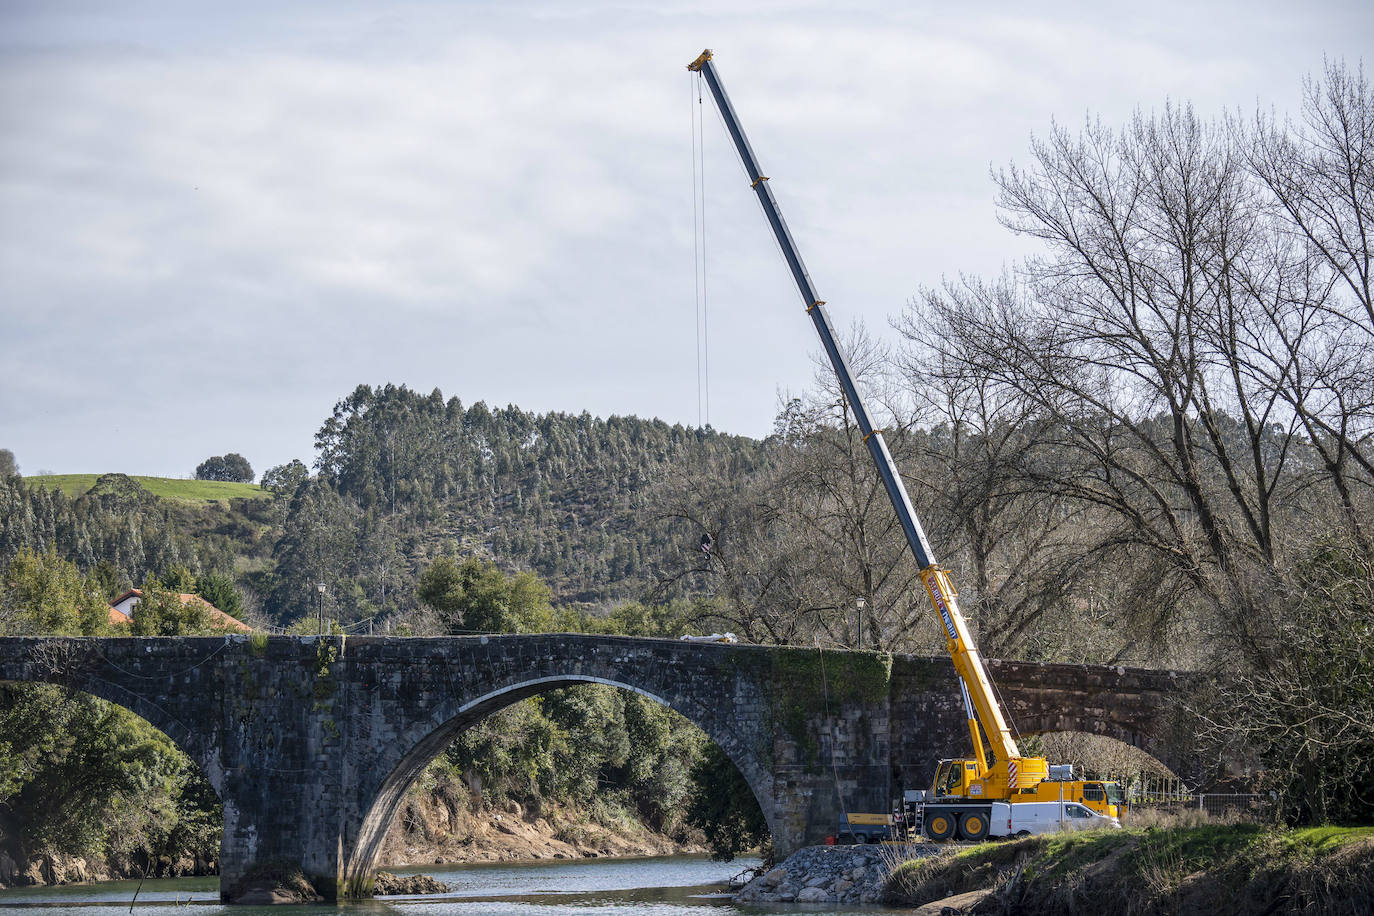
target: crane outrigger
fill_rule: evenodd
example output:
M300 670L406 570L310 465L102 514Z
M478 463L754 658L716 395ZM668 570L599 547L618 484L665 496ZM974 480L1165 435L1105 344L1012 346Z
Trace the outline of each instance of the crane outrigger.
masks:
M868 449L919 568L919 574L943 627L947 649L957 672L972 741L974 759L940 761L932 791L933 803L925 813L924 831L934 839L948 839L958 834L969 840L989 835L991 801L1059 801L1065 797L1116 817L1121 790L1113 783L1081 783L1063 779L1066 768L1056 767L1053 789L1045 784L1052 774L1045 758L1023 756L999 706L984 665L963 617L947 570L939 566L880 430L875 428L818 295L776 201L768 177L764 175L726 93L707 49L687 67L703 78L717 106L782 253Z

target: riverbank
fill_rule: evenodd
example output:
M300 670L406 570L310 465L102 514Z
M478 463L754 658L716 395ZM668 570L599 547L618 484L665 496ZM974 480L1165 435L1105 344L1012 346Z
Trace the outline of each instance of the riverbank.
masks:
M611 807L590 811L546 803L535 813L512 801L490 806L480 804L472 795L462 790L410 795L383 843L378 867L410 866L416 863L461 864L577 859L605 857L643 857L701 853L706 851L703 838L694 833L670 836L653 830L629 812Z
M994 916L1060 916L1151 916L1184 913L1248 916L1301 913L1305 916L1363 916L1374 912L1374 828L1331 828L1285 829L1251 825L1116 830L1041 836L945 851L896 866L887 882L880 901L891 906L945 908Z
M17 861L6 851L0 849L0 888L92 883L143 877L170 878L218 875L218 863L194 857L162 857L150 861L143 858L111 856L107 859L58 853L39 854Z
M419 863L448 865L621 857L645 857L705 853L703 838L695 835L670 836L654 831L628 813L611 808L593 812L548 805L537 815L514 803L485 807L466 792L410 795L388 834L378 861L378 868L408 867ZM185 856L153 859L112 855L105 858L57 853L36 854L19 861L0 848L0 888L77 884L145 878L173 878L218 875L218 861Z

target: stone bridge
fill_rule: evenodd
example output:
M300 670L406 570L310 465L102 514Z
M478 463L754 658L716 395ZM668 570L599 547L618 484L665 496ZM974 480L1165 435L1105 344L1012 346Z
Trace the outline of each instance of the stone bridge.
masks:
M781 855L832 834L844 811L885 811L901 788L927 784L937 759L969 753L967 727L951 663L945 659L601 636L545 635L433 638L231 636L179 638L0 638L0 681L57 683L126 706L165 733L203 768L225 808L220 892L227 900L255 868L297 863L326 898L370 896L375 859L408 785L455 736L485 716L525 697L578 683L601 683L636 691L674 709L703 730L737 766L755 794ZM1177 768L1167 743L1167 709L1183 685L1174 674L1136 669L990 662L990 671L1021 734L1067 730L1104 734L1144 748Z

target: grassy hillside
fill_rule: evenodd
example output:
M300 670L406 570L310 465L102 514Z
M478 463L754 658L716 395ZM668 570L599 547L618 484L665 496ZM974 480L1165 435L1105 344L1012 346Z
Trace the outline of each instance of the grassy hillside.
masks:
M224 502L231 498L269 498L272 494L256 484L193 480L139 476L131 476L133 480L151 493L161 498L193 503ZM52 490L60 490L70 497L82 495L93 488L100 474L68 474L27 477L25 481Z

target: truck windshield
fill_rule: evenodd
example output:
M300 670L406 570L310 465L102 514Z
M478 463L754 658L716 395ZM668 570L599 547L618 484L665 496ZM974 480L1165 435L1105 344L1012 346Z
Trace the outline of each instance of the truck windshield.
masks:
M1124 803L1124 796L1121 788L1119 784L1115 782L1109 782L1105 784L1108 802L1115 805L1120 805Z

